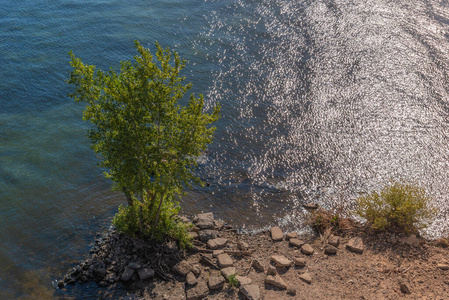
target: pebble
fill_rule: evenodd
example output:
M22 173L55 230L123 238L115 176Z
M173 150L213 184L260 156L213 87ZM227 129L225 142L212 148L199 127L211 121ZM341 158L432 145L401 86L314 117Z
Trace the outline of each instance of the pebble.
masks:
M285 257L286 256L280 255L273 255L272 257L271 255L271 260L277 265L275 266L282 267L288 267L292 265L292 261Z
M267 275L277 275L277 271L275 267L273 266L269 266L267 270Z
M291 232L286 234L286 239L289 240L293 238L298 238L298 236L299 236L297 232Z
M305 273L304 273L300 275L299 274L299 278L309 284L313 283L312 282L312 279L309 273L307 272Z
M313 255L314 251L314 249L308 244L304 244L301 248L301 252L307 255Z
M269 284L270 284L284 290L287 289L287 286L283 279L278 275L274 276L270 275L268 275L265 280L266 283Z
M208 285L211 290L213 290L217 289L222 288L225 282L225 279L221 276L211 276L208 281Z
M438 268L442 270L449 270L449 265L447 264L438 264L437 267Z
M281 229L282 228L277 227L273 227L269 230L271 231L271 237L273 241L282 241L283 239L283 233Z
M364 247L363 240L359 237L355 237L351 239L350 239L346 245L346 247L349 251L357 253L363 253Z
M304 267L306 265L306 261L305 258L301 257L294 257L293 260L296 266L299 267Z
M196 277L193 272L189 272L186 277L186 281L187 285L192 286L193 286L197 285L198 281Z
M225 247L227 245L228 241L228 239L224 238L214 238L216 239L211 239L207 241L207 247L213 250L214 250Z
M337 253L337 248L334 246L330 245L326 245L324 249L324 253L329 255L333 255Z
M233 265L233 259L226 253L224 253L217 256L218 263L221 268L229 267Z
M258 271L263 272L265 271L265 268L259 260L255 259L252 264L252 267Z
M307 243L301 240L296 238L292 238L291 240L290 238L289 244L292 246L300 248L301 247L305 244Z
M331 236L328 241L328 244L334 246L334 247L338 247L340 242L340 238L337 236Z

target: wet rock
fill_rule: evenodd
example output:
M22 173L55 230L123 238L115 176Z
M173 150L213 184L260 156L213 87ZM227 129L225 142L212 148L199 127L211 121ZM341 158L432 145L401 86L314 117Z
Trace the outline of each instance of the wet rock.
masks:
M411 294L411 292L408 286L404 283L400 283L400 288L402 293L407 294Z
M229 267L225 268L220 271L223 276L227 279L228 277L236 274L237 272L236 268L234 267Z
M350 239L346 245L346 247L349 251L357 253L363 253L364 247L363 240L359 237L355 237L351 239Z
M278 275L274 276L270 275L268 275L265 280L265 282L279 288L284 290L287 289L287 286L283 279Z
M189 272L186 277L186 281L187 285L191 286L195 286L198 282L198 281L196 277L193 272Z
M286 239L289 240L294 238L298 238L298 236L299 236L297 232L291 232L286 234Z
M275 266L282 267L288 267L292 265L292 261L285 257L286 256L280 255L273 255L272 257L271 255L271 260L277 265Z
M58 288L62 289L60 288L64 288L65 284L64 285L64 281L60 280L60 282L59 280L57 284Z
M306 262L305 258L301 257L294 257L293 260L295 264L295 266L300 267L305 267L306 263Z
M335 255L337 252L337 248L334 246L330 245L326 245L324 248L324 253L328 255Z
M247 285L251 284L252 282L252 280L250 278L237 275L235 277L238 281L240 285L240 286Z
M207 247L213 250L214 250L225 247L227 245L228 241L228 239L224 238L214 238L216 239L211 239L207 241Z
M301 252L307 255L313 255L314 251L314 250L309 244L305 244L301 246Z
M173 270L177 273L183 276L185 276L190 272L192 271L192 267L187 261L183 260L173 267Z
M309 273L307 272L305 273L304 273L300 275L299 276L300 279L309 284L313 283L312 282L312 279Z
M137 271L138 275L141 281L142 280L146 280L146 279L154 277L155 273L156 272L152 269L148 267L144 267L146 268L142 268Z
M213 290L222 288L225 282L225 279L221 276L210 276L208 282L209 289Z
M270 229L271 235L271 237L273 241L282 241L283 239L283 233L281 229L282 228L277 227L273 227Z
M209 289L206 283L202 281L199 281L197 285L195 287L191 288L186 291L186 296L187 300L196 300L203 299L208 296L209 290Z
M233 259L226 253L224 253L217 256L218 264L221 268L224 268L229 267L233 265Z
M123 281L129 281L134 274L134 269L132 269L128 267L126 267L123 272L120 279Z
M300 248L301 247L305 244L307 243L301 240L296 238L293 238L289 240L289 245L291 245L291 246Z
M334 247L338 247L340 242L340 238L337 236L332 236L334 235L330 236L328 240L328 244L334 246Z
M240 287L240 293L244 295L248 300L260 300L260 290L258 285L245 285Z
M207 229L198 232L199 238L202 241L208 241L208 240L217 238L217 236L218 232L215 230Z
M263 272L265 271L265 268L259 260L255 259L252 263L252 267L258 271Z
M104 281L100 281L98 284L99 287L106 287L107 285L108 284Z
M273 266L269 266L267 270L267 275L273 275L273 276L277 275L277 271L275 267Z

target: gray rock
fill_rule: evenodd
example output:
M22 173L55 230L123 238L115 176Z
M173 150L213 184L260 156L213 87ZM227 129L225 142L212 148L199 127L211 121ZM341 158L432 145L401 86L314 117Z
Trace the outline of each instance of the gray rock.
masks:
M140 280L146 280L146 279L154 277L155 273L156 272L152 269L148 267L146 267L139 269L137 272L139 276Z
M208 287L206 283L202 281L199 281L197 285L195 287L191 288L186 291L186 296L187 300L197 300L206 298L209 293L209 291Z
M306 262L305 258L301 257L294 257L293 260L296 266L299 267L305 267L306 263Z
M411 235L405 239L404 242L408 245L415 247L420 247L420 240L418 239L416 235Z
M282 267L288 267L292 265L292 261L285 257L286 256L280 255L273 255L272 257L271 255L271 260L277 265L275 266Z
M271 235L271 237L273 241L282 241L284 235L281 229L282 228L277 227L273 227L270 229Z
M207 220L212 220L212 221L214 220L214 216L212 212L208 212L210 213L205 213L199 214L194 218L194 222L196 223Z
M225 223L224 221L220 220L214 220L214 226L216 230L220 230L224 227Z
M173 270L179 274L183 276L185 276L190 272L192 271L192 267L187 261L183 260L173 267Z
M123 281L129 281L134 274L134 269L128 268L130 267L125 267L125 268L122 274L120 279Z
M313 255L314 251L314 249L308 244L303 244L301 248L301 252L307 255Z
M219 255L224 253L224 250L214 250L212 254L213 257L217 257Z
M268 275L265 280L266 283L269 284L270 284L284 290L287 289L287 286L283 279L278 275L274 276L270 275Z
M400 283L400 288L402 293L407 294L411 294L411 292L408 286L404 283Z
M229 267L233 265L233 259L226 253L224 253L217 256L218 264L221 268L224 268Z
M201 275L201 270L199 266L198 265L194 265L193 267L192 265L192 271L197 277Z
M241 293L249 300L260 300L260 290L258 285L245 285L240 287L240 293Z
M259 260L255 259L252 263L252 267L258 271L263 272L265 271L265 267L263 266Z
M297 232L291 232L286 234L286 239L289 240L293 238L298 238L298 236L299 236Z
M363 240L359 237L355 237L351 239L350 239L346 245L346 247L349 251L359 253L363 253L364 247Z
M277 271L275 267L273 266L269 266L267 270L267 275L273 275L273 276L277 275Z
M236 268L234 267L229 267L225 268L220 271L223 276L227 279L228 277L236 274L237 272Z
M195 286L198 282L198 281L196 277L193 272L189 272L186 277L186 281L187 285L191 286Z
M142 267L141 263L137 262L130 262L128 265L128 267L132 269L137 270L141 268L142 268Z
M289 244L292 246L300 248L301 247L305 244L307 243L301 240L296 238L293 238L289 240Z
M334 247L338 247L340 242L340 238L337 236L333 236L333 235L329 237L328 244L334 246Z
M324 250L325 254L332 255L336 254L337 252L337 248L334 246L330 245L326 245L324 248Z
M207 241L211 239L215 239L217 236L218 232L215 230L207 229L198 232L199 238L202 241Z
M299 276L300 279L309 284L313 283L312 282L312 279L309 273L307 272L305 273L304 273L300 275Z
M214 250L225 247L227 245L228 241L228 239L224 238L214 238L216 239L211 239L207 241L207 247L213 250Z
M252 282L252 280L250 278L237 275L235 277L238 281L240 285L240 286L247 285L251 284Z
M196 226L201 229L214 229L214 220L205 219L196 223Z
M210 276L208 282L209 289L213 290L222 288L225 282L225 279L221 276Z

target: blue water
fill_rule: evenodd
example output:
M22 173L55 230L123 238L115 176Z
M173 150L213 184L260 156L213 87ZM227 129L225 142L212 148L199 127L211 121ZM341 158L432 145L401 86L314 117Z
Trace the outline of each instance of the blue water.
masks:
M81 120L83 107L66 96L71 90L65 81L70 71L68 53L70 49L86 63L105 69L118 66L120 60L129 60L135 55L134 39L153 50L155 41L178 51L188 63L184 74L192 84L194 93L204 93L208 108L220 101L223 108L214 143L202 158L198 174L210 185L192 191L180 201L187 214L212 210L218 217L249 229L259 229L274 223L305 231L302 203L315 202L327 207L338 205L350 207L356 195L382 186L391 179L401 179L418 183L432 195L439 210L438 218L423 234L433 237L448 235L449 145L449 3L445 1L329 0L134 1L22 1L0 0L0 237L0 299L45 299L65 295L93 300L104 291L93 286L55 292L51 284L77 260L85 255L96 232L106 225L119 204L125 203L123 195L110 191L110 185L96 165L98 160L90 149L86 133L90 125Z

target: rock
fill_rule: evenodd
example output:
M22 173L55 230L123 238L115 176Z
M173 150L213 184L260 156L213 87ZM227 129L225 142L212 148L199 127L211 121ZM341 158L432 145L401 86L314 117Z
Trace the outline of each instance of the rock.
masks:
M400 288L402 293L407 294L411 294L411 292L408 286L404 283L400 283Z
M252 263L252 267L258 271L263 272L265 271L265 267L263 266L259 260L255 259Z
M195 286L196 287L191 288L186 291L186 296L187 300L195 300L204 299L209 294L209 290L207 285L205 282L201 281Z
M309 273L307 272L305 273L304 273L300 275L299 274L299 278L309 284L311 284L312 280L312 279Z
M267 270L267 275L273 275L273 276L277 275L277 271L275 267L273 266L269 266Z
M194 218L194 222L197 223L202 221L211 220L213 221L214 220L214 216L212 212L208 212L210 213L205 213L199 214Z
M59 280L57 284L58 288L61 288L59 289L64 288L65 284L64 286L64 281L60 280Z
M346 247L349 251L357 253L363 253L364 247L363 240L359 237L355 237L351 239L350 239L346 245Z
M300 248L301 247L305 244L306 244L305 242L301 240L296 238L293 238L289 240L289 244L292 246Z
M224 253L217 256L218 264L221 268L229 267L233 265L233 259L226 253Z
M438 264L437 267L438 268L442 270L449 270L449 265L447 264Z
M104 277L107 273L106 269L104 268L97 268L99 269L95 269L94 271L96 275L96 276L100 277Z
M183 276L185 276L190 272L192 271L192 266L185 260L183 260L173 267L173 270L177 273Z
M240 286L247 285L251 284L252 282L252 280L250 278L237 275L235 277L238 281L240 285Z
M296 232L291 232L286 234L286 239L289 240L293 238L298 238L298 233Z
M190 237L194 240L198 240L199 238L199 236L197 232L190 232L188 233L189 237Z
M239 241L237 245L237 248L240 250L247 250L249 248L249 244L243 241Z
M280 255L273 255L272 257L271 255L271 260L277 265L275 266L284 267L289 267L292 265L292 261L285 257L286 256Z
M297 289L290 287L292 288L288 288L287 290L287 294L293 296L295 296L297 291L295 290Z
M314 250L309 244L305 244L301 246L301 252L307 255L313 255L314 251Z
M227 245L228 241L228 239L224 238L214 238L216 239L211 239L207 241L207 245L210 249L214 250L225 247Z
M409 245L414 247L418 247L420 246L420 242L416 235L410 235L408 238L404 239L404 242Z
M221 276L210 276L208 282L209 289L213 290L222 288L225 282L225 279Z
M192 265L192 271L197 277L201 275L201 270L199 266L198 265L194 265L193 267Z
M154 277L155 273L156 272L152 269L148 267L143 267L145 268L140 268L137 272L139 276L140 280L146 280L146 279Z
M228 277L236 274L237 272L236 268L234 267L229 267L225 268L220 271L223 276L227 279Z
M218 232L215 230L207 229L198 232L199 238L202 241L207 241L211 239L215 239L217 236Z
M324 253L328 255L335 255L337 252L337 248L334 246L330 245L326 245L324 248Z
M249 300L260 300L260 290L258 285L245 285L240 287L240 293L241 293Z
M318 207L318 204L303 204L303 207L308 210L314 210L318 209L319 205Z
M130 262L128 265L128 267L132 269L137 270L143 267L142 266L139 262Z
M270 229L271 233L271 237L273 241L279 241L283 240L283 233L281 229L282 228L277 227L273 227Z
M333 236L330 236L328 240L328 244L334 246L334 247L338 247L340 242L340 238L337 236L331 235Z
M211 258L205 255L201 255L200 258L200 262L213 268L218 269L217 265L214 262Z
M305 267L306 263L306 262L305 258L301 257L294 257L293 260L296 266L299 267Z
M196 226L201 229L203 230L204 229L214 229L214 220L201 220L201 221L196 223Z
M214 220L214 226L216 230L220 230L224 227L225 223L224 221L220 220Z
M282 278L278 275L274 276L270 275L266 277L265 282L265 283L270 284L284 290L287 289L287 286Z
M128 268L130 267L125 267L125 268L122 274L120 279L123 281L129 281L134 274L134 269Z
M186 277L186 281L187 285L191 286L195 286L198 282L196 277L193 272L189 272Z
M224 250L214 250L212 254L213 257L217 257L219 255L224 253Z
M108 284L104 281L100 281L99 283L98 281L98 286L101 287L106 287L107 285Z

